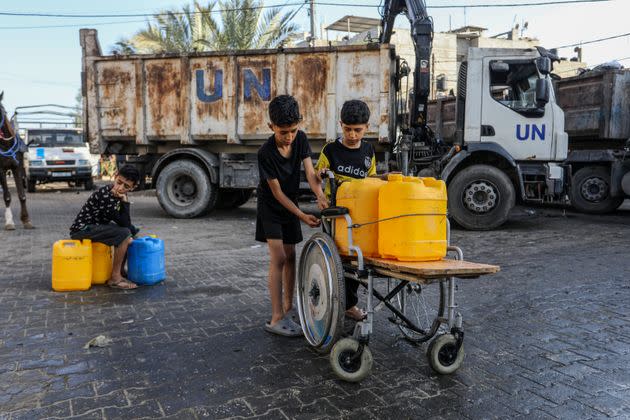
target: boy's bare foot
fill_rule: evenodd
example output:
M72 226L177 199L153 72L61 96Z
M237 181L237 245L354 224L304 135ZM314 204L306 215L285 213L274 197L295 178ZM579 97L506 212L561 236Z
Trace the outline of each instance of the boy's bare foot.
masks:
M352 319L356 321L360 321L364 319L367 315L367 314L364 310L357 307L358 306L353 306L353 307L346 310L345 312L345 316Z
M138 287L136 284L124 278L121 278L117 279L111 278L107 283L108 286L112 288L123 289L134 289Z

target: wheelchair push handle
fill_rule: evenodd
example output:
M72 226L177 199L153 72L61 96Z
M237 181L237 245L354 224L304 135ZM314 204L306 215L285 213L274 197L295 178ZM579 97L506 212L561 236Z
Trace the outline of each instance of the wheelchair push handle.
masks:
M337 184L335 181L335 177L334 173L330 170L326 170L325 175L330 185L330 205L335 207L336 203L336 198Z

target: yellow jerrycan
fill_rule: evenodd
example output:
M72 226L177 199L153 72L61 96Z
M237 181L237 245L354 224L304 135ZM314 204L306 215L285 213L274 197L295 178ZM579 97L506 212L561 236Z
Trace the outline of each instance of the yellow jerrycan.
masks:
M87 290L90 288L92 275L92 245L90 240L86 239L82 241L76 240L60 240L54 243L52 255L52 288L56 291L76 291Z
M377 178L366 178L342 183L337 190L336 199L336 206L347 207L353 224L362 224L368 222L376 222L378 218L378 201L379 189L387 183ZM360 248L365 257L379 257L378 240L379 223L371 224L352 229L352 243ZM349 255L347 224L344 217L335 219L335 241L341 255Z
M445 182L432 178L422 178L402 176L401 174L390 174L386 185L379 190L379 237L378 244L381 257L403 261L428 261L439 260L446 256L447 240L447 192Z
M112 247L98 242L92 242L92 275L91 284L105 284L111 277L113 266L113 260Z

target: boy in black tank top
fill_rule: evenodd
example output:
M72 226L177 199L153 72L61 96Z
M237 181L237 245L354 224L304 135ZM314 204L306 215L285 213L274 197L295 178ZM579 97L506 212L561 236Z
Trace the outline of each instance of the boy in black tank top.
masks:
M269 105L270 128L274 133L261 147L258 152L258 164L260 179L258 190L256 237L257 241L267 242L270 258L268 285L272 304L272 317L270 322L266 323L264 329L275 334L293 337L303 335L293 304L293 298L295 282L295 244L302 241L300 220L312 227L318 227L321 221L314 216L303 212L298 207L300 175L300 164L303 163L306 176L312 191L315 193L320 210L328 206L327 200L321 188L320 181L315 172L310 155L311 150L304 132L297 130L301 119L297 101L290 95L280 95L272 100Z
M321 152L315 169L320 175L327 170L334 172L336 182L344 182L376 175L376 165L374 147L362 139L368 127L370 112L366 103L359 100L350 100L343 104L340 114L340 122L342 130L342 137L331 143L325 145ZM357 321L363 319L367 314L356 306L358 302L357 290L359 284L354 280L346 279L346 316ZM326 195L330 196L330 184L326 185Z

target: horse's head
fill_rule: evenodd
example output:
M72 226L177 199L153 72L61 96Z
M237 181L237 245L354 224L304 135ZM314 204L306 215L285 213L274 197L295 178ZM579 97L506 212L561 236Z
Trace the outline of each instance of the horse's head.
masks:
M13 126L10 122L7 112L2 103L4 93L3 90L0 94L0 140L11 139L15 136L15 132Z

